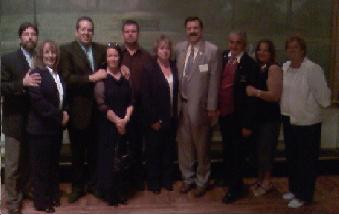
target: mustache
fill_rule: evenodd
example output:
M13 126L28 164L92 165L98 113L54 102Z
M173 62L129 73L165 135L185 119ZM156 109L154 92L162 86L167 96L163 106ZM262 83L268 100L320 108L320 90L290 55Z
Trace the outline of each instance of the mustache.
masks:
M188 35L190 36L197 36L199 35L195 32L193 32Z

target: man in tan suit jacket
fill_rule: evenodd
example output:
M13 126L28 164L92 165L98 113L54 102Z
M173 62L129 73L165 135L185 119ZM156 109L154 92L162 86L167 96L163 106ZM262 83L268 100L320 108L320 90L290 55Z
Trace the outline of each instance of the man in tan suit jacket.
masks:
M179 42L175 48L179 78L179 99L178 103L179 121L177 137L178 142L179 160L179 165L184 181L180 191L182 193L186 193L192 189L196 183L197 187L194 193L194 197L200 197L204 195L206 191L210 174L209 143L209 137L210 123L212 119L216 115L219 79L220 79L218 50L216 45L202 39L203 22L197 17L188 17L185 22L187 41ZM197 162L197 167L195 170L195 162Z

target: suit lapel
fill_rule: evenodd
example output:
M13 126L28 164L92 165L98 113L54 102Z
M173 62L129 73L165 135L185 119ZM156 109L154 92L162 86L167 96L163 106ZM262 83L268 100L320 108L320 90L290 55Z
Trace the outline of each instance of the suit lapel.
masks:
M86 55L80 46L80 44L76 41L74 41L73 44L74 55L77 57L77 61L79 61L82 65L83 63L90 72L92 70L90 66L90 64L88 60Z
M179 78L181 81L183 76L185 65L186 55L187 53L188 43L186 42L184 42L182 46L181 48L180 46L178 61L177 65L178 65Z
M23 74L23 77L30 68L28 63L21 49L18 49L17 54L20 64L20 67L22 68L19 69L22 76Z
M92 45L92 50L94 62L94 70L97 70L99 66L98 63L102 63L103 62L99 62L100 52L100 50L98 46L94 43Z

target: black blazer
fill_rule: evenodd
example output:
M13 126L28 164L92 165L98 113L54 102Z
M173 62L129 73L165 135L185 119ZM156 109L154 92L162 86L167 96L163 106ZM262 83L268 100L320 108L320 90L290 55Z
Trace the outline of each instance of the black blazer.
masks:
M69 104L70 118L70 126L77 129L86 129L92 121L94 109L96 105L94 97L94 83L90 83L88 76L93 73L86 55L77 41L73 41L60 47L61 52L60 61L60 71L66 83L68 92L67 92ZM106 49L104 46L97 43L92 43L92 49L94 61L94 69L97 70L102 63L106 62Z
M240 124L241 128L253 129L255 122L254 122L257 109L257 99L254 97L248 97L246 93L246 87L249 85L257 86L257 83L259 71L259 67L257 63L245 52L241 58L240 62L237 67L235 74L234 83L234 108L236 117ZM223 51L223 69L228 61L228 56L229 50Z
M165 78L163 74L159 65L156 60L153 60L146 65L143 75L142 84L142 103L144 110L144 121L148 128L151 124L161 120L163 127L171 126L171 118L170 89L168 83ZM176 120L177 109L178 91L178 74L175 62L170 62L170 66L173 76L173 116Z
M8 136L16 138L22 140L24 137L25 126L28 112L28 97L25 89L23 86L22 81L25 75L29 69L29 66L20 48L17 51L7 54L1 57L1 96L3 99L2 110L2 114L3 118L2 125L3 133Z
M31 73L39 73L41 76L41 82L40 86L36 87L29 87L28 90L30 100L30 104L28 120L27 127L27 132L32 135L49 135L60 134L62 131L62 118L63 116L62 111L65 110L66 104L66 89L63 80L59 74L61 84L62 83L64 92L63 99L63 107L61 111L59 108L59 95L56 84L52 76L47 69L36 68Z

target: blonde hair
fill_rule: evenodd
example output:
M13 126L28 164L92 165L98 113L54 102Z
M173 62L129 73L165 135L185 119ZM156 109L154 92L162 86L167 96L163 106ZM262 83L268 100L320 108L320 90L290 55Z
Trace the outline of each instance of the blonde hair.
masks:
M54 52L55 51L57 56L55 68L57 68L57 67L59 63L60 57L60 53L59 48L56 42L51 40L44 40L38 47L36 55L34 58L34 60L33 64L35 68L39 68L41 69L46 68L46 66L43 62L43 50L46 45L50 45L50 46Z
M163 35L162 35L154 42L153 47L153 52L155 56L157 56L157 52L159 47L161 43L164 43L169 46L170 50L170 56L172 56L172 43L170 39L167 36Z

